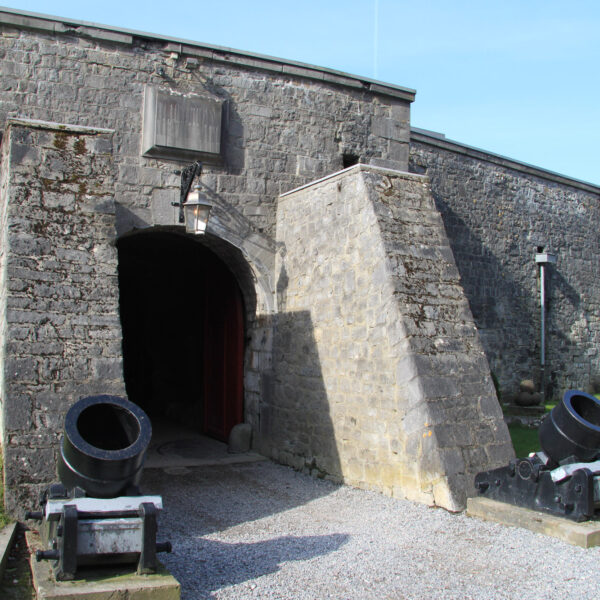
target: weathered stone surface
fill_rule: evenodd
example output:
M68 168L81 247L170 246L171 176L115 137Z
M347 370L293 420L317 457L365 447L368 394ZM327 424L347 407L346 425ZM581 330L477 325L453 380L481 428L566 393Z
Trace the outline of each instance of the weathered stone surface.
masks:
M120 342L121 332L118 311L117 260L115 249L114 211L93 209L98 201L104 206L113 195L113 159L109 150L112 133L104 131L86 131L50 124L16 122L9 125L2 144L3 152L0 215L0 244L4 251L1 264L0 313L2 328L2 369L1 388L7 510L20 515L40 488L55 477L56 448L65 413L72 402L84 395L96 393L124 393ZM38 164L9 161L16 144L20 154L23 148L34 148L27 155L38 160ZM96 138L105 138L105 145L95 144ZM93 147L103 149L100 153L90 151Z
M9 28L17 37L0 36L0 52L4 49L0 79L0 124L16 116L76 125L114 128L115 160L119 175L116 179L114 199L119 208L118 229L120 234L136 226L175 225L172 212L154 219L146 210L156 189L178 192L179 180L171 173L192 161L190 150L199 150L197 157L221 156L221 164L205 165L205 177L217 177L220 185L215 190L223 201L240 210L257 229L272 235L275 223L276 201L278 194L343 168L343 154L354 154L367 164L377 159L398 170L408 169L409 107L414 94L393 86L365 93L364 84L355 78L325 73L321 69L283 68L283 64L179 44L178 58L174 60L166 42L98 29L81 28L75 36L72 29L62 35L59 22L49 30ZM155 131L142 142L143 122L151 114L150 105L144 118L144 90L152 90L155 99L209 98L214 107L209 145L197 146L198 134L184 142L180 152L168 152L174 163L140 155L148 149L172 145L171 131L147 127L146 132ZM18 146L12 160L32 165L37 159L33 146ZM52 178L62 164L59 154L47 153L43 177ZM190 69L186 64L190 56L204 57L198 68ZM12 23L16 15L2 13L0 21ZM17 88L16 81L33 86L29 93ZM251 204L261 207L259 211L245 209ZM71 202L72 198L61 196L61 202ZM111 38L122 34L124 41ZM98 138L87 144L102 143ZM216 122L217 110L223 116ZM82 48L82 34L87 42Z
M12 124L3 137L0 179L0 363L5 366L0 390L4 417L3 445L15 464L23 447L24 462L7 468L7 478L15 487L8 508L32 506L47 473L35 460L36 449L50 464L65 410L82 394L123 392L115 239L138 228L177 226L178 171L190 158L176 152L168 158L142 156L144 90L151 86L158 94L211 97L222 106L220 161L205 165L202 182L214 206L205 242L236 276L246 304L245 419L273 457L321 476L342 477L365 486L450 507L456 506L480 465L504 463L510 455L504 427L496 426L498 407L480 340L504 390L510 392L523 377L536 377L537 293L532 254L539 243L559 251L559 262L550 274L551 308L548 325L550 382L559 393L566 386L585 387L598 369L597 189L529 168L519 170L486 154L414 139L410 168L430 175L437 213L421 179L361 170L368 203L344 174L330 204L305 205L304 224L278 195L357 162L400 170L408 168L411 92L314 67L83 25L78 30L52 19L39 19L0 11L0 124L17 115L30 121ZM284 245L275 236L276 222L288 213Z
M540 337L539 277L534 259L538 246L557 254L557 264L547 267L546 361L548 366L546 398L560 399L567 388L587 389L590 380L600 372L598 346L600 342L600 281L597 276L598 234L600 208L598 188L554 175L498 157L486 157L484 152L428 136L415 134L411 143L410 170L429 175L436 204L441 213L460 275L489 364L499 381L501 390L508 398L518 394L520 380L533 378L539 390Z
M440 215L436 209L425 178L360 165L282 197L279 202L277 237L281 250L277 268L279 312L276 319L274 347L275 398L262 408L269 424L261 430L263 448L279 460L358 485L458 510L464 507L475 474L490 464L500 466L512 456L512 448L482 351L459 282Z

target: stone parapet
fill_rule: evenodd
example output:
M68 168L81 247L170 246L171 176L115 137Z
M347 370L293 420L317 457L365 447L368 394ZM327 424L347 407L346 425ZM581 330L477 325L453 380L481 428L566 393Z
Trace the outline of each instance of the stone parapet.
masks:
M66 33L80 37L113 42L125 45L132 45L134 38L162 42L166 51L181 54L206 58L252 68L291 74L309 79L328 82L343 86L365 89L384 96L397 97L410 102L414 101L416 91L409 88L314 65L188 40L169 37L153 33L132 30L111 26L23 11L3 7L0 11L0 24L11 25L21 28L61 34ZM197 64L187 62L187 68L196 68Z

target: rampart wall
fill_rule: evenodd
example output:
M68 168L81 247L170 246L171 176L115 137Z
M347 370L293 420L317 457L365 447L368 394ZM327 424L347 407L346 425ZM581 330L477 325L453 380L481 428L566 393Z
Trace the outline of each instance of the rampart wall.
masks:
M548 303L546 357L548 377L547 397L558 397L568 388L587 388L591 380L600 373L600 280L598 276L600 205L600 188L564 177L434 136L414 132L411 141L410 171L429 175L433 195L444 222L461 278L491 369L495 373L506 396L517 392L520 379L531 379L539 383L540 345L540 280L535 260L536 249L543 247L557 255L557 264L548 266L547 299Z
M124 391L116 248L114 244L114 165L112 159L112 131L87 128L69 128L12 121L5 133L1 166L3 177L0 199L0 236L4 249L0 263L0 321L2 328L0 383L3 418L2 442L4 459L7 509L12 512L35 506L42 488L54 479L59 437L67 409L82 396L103 393L123 395Z
M179 104L213 117L209 144L201 184L215 205L206 240L237 276L246 299L245 418L269 454L284 462L359 485L459 508L478 468L511 455L481 347L506 394L514 393L521 378L539 379L539 281L534 256L539 247L557 253L558 263L548 269L548 394L559 394L567 387L586 387L599 370L598 188L410 129L410 108L414 91L324 69L159 36L0 10L0 127L4 132L0 181L0 318L4 447L9 510L32 504L36 493L50 479L61 420L68 405L83 393L124 392L115 239L135 229L178 226L179 170L192 160L176 146L148 153L149 131L160 138L165 122L151 122L148 108ZM410 412L406 381L423 397L427 410ZM398 330L411 353L410 370L398 363ZM397 172L390 180L364 167L335 174L356 162ZM359 198L358 209L371 216L369 236L351 207ZM315 410L304 410L307 397ZM312 182L312 192L298 188Z

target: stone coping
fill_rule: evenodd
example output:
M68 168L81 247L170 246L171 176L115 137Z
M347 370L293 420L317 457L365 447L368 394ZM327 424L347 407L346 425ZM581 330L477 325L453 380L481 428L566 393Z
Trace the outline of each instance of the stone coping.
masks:
M353 170L374 172L386 175L399 177L410 180L428 180L427 176L378 166L361 163L357 164L335 172L283 193L278 197L281 199L304 189L308 188L349 173Z
M213 45L155 34L43 14L0 7L0 23L17 27L45 31L55 34L73 34L109 42L132 45L134 38L153 40L166 43L165 51L201 57L247 67L277 72L363 90L376 94L394 97L410 102L414 102L416 90L383 82L365 77L360 77L340 71L294 61Z
M18 525L17 521L6 525L0 531L0 580L2 579L7 563L9 554L13 544Z
M600 195L600 186L573 178L526 163L458 142L446 138L444 134L411 127L410 138L411 142L419 142L479 160L483 160L516 171L586 191L591 193Z
M568 519L548 514L482 497L475 497L467 499L467 508L466 515L511 526L524 528L534 532L558 538L570 544L585 548L589 548L600 545L600 521L575 522Z
M15 117L9 117L6 122L6 127L13 125L31 127L29 128L62 131L88 135L105 134L114 134L115 130L106 128L91 127L45 121L41 120Z

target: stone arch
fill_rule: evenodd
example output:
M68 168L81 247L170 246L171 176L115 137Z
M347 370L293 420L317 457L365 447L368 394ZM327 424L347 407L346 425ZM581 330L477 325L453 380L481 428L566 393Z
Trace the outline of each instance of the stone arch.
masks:
M271 279L264 258L269 259L270 249L268 244L258 236L250 239L244 231L243 236L218 223L203 236L189 236L181 226L158 226L130 231L121 235L119 241L135 236L160 232L186 238L208 249L218 257L230 271L238 285L243 299L244 313L244 350L243 355L244 407L243 420L256 429L258 422L261 383L264 367L271 364L270 329L270 315L274 310L274 296L271 286ZM257 244L257 238L263 243Z
M257 300L257 314L264 315L270 315L276 311L275 290L273 283L273 275L275 267L276 248L275 243L272 239L256 231L245 217L229 206L224 206L220 201L213 209L206 237L207 245L221 246L225 243L237 250L240 254L235 258L235 262L242 261L250 268L254 282ZM226 251L223 255L232 253Z

